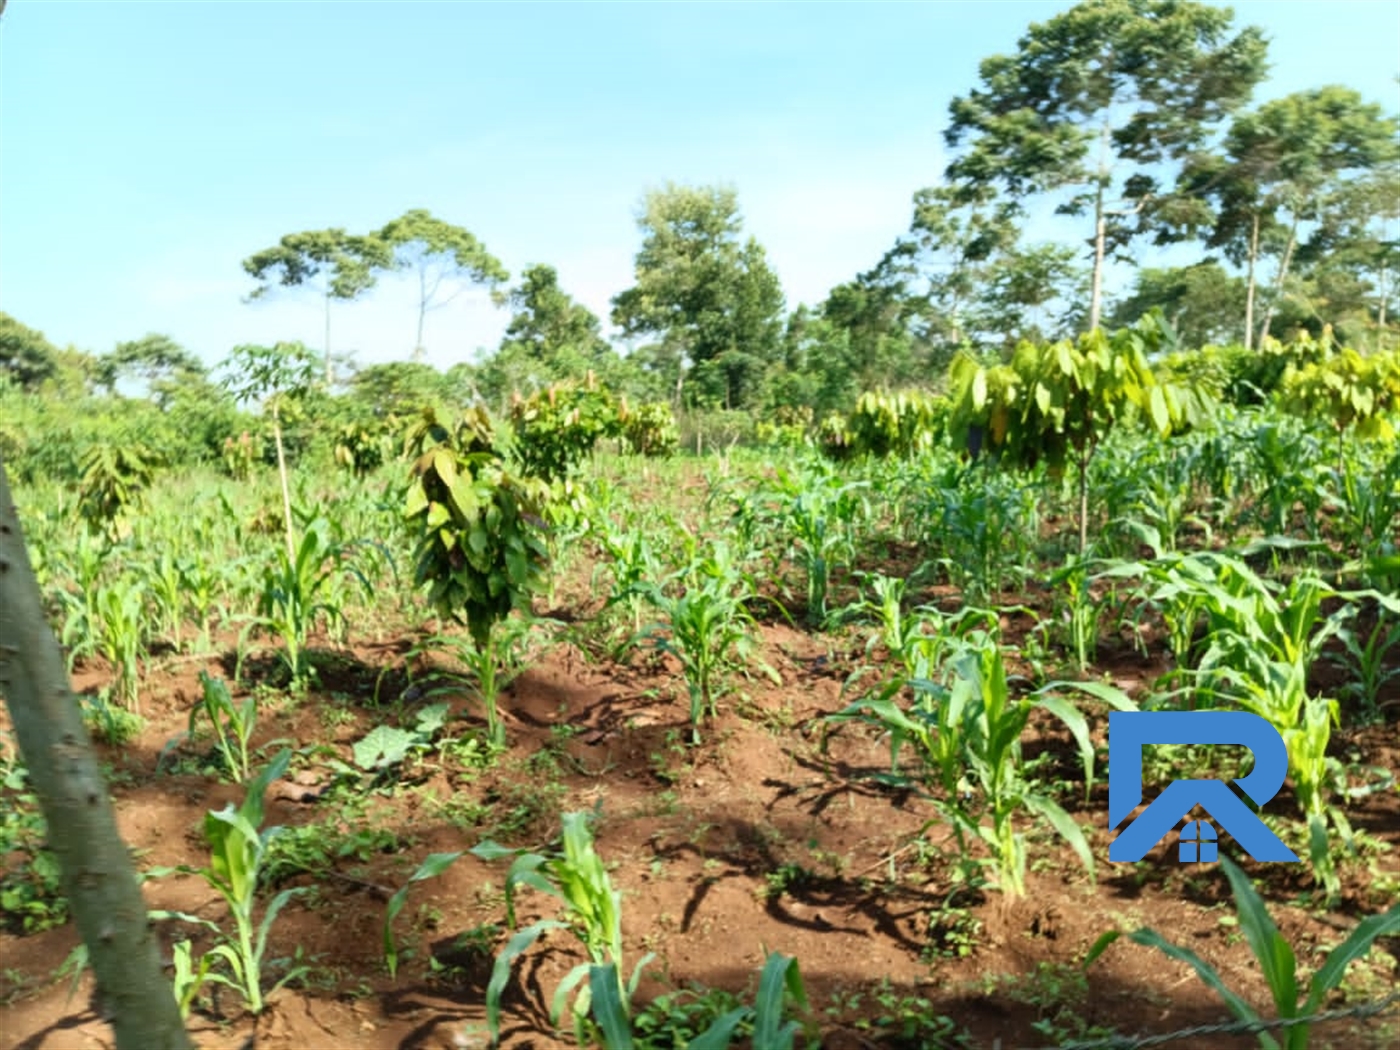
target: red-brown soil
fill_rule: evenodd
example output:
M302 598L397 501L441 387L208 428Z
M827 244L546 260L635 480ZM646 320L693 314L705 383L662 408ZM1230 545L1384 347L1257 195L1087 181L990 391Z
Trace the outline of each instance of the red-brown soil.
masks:
M490 958L503 942L503 864L464 857L440 877L416 884L395 926L404 954L396 981L387 975L380 947L386 901L429 852L467 850L490 832L509 845L543 846L557 833L559 812L600 807L596 844L623 896L628 958L658 953L640 999L692 982L751 996L766 950L797 957L829 1050L920 1045L858 1026L881 1013L871 997L884 981L896 996L922 998L929 1026L941 1015L974 1046L1035 1047L1092 1035L1092 1027L1159 1033L1230 1019L1221 1002L1186 967L1124 940L1108 950L1080 986L1074 976L1086 950L1105 929L1151 926L1204 957L1268 1016L1267 990L1236 926L1225 877L1215 869L1192 875L1160 846L1139 872L1106 863L1105 788L1100 782L1088 804L1073 790L1060 799L1087 827L1100 867L1095 887L1067 847L1045 834L1032 839L1028 897L1008 905L995 891L957 893L949 833L926 803L861 779L888 768L888 746L854 725L831 735L824 754L819 717L843 706L841 688L859 641L829 652L826 641L785 626L763 626L764 655L784 684L739 680L699 748L689 749L686 692L674 667L638 654L629 667L590 659L568 642L542 653L504 695L511 751L474 778L429 759L404 773L417 787L368 796L364 824L398 836L387 852L344 859L330 878L293 877L285 884L309 887L276 921L269 957L300 956L315 967L305 985L283 989L255 1023L225 994L222 1020L196 1014L192 1029L205 1048L457 1048L485 1044L464 1026L482 1022ZM143 704L149 723L138 739L102 754L112 770L120 828L144 868L202 862L202 815L240 797L240 790L185 766L157 773L160 752L185 727L201 669L228 675L222 662L183 659L146 676ZM93 1010L89 975L70 998L70 982L52 976L78 941L71 925L28 936L0 935L0 1046L28 1050L111 1047L111 1030ZM304 701L263 708L257 742L329 743L345 760L351 744L392 713L372 704L376 678L386 699L403 688L401 644L357 647ZM1359 916L1388 905L1370 886L1396 887L1400 872L1400 795L1393 790L1351 805L1351 820L1391 850L1346 870L1345 910L1329 916L1293 905L1303 879L1252 866L1284 935L1311 967ZM582 957L573 941L556 935L519 964L507 995L507 1047L572 1046L552 1032L546 1013L555 985ZM298 782L274 785L268 822L294 827L335 817L345 805ZM199 877L172 875L146 883L149 905L224 920L218 900ZM1400 1023L1392 1016L1316 1028L1312 1046L1395 1046ZM1339 735L1339 753L1352 750L1363 764L1400 768L1400 740L1394 724ZM1400 945L1393 937L1356 969L1349 993L1360 1000L1394 986ZM1134 691L1163 668L1108 645L1100 669ZM1025 741L1027 758L1047 750L1072 763L1066 734L1048 721ZM520 921L556 914L552 898L523 890ZM453 946L459 935L489 925L484 952ZM1254 1040L1215 1036L1175 1045L1247 1048ZM100 666L76 675L79 692L106 681ZM478 716L465 696L454 699L454 715ZM768 892L783 871L792 875L782 892ZM919 848L913 838L932 819Z

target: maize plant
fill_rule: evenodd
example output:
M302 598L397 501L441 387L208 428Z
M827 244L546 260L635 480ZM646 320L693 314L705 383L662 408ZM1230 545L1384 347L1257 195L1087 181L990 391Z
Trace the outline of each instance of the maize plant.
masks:
M223 964L227 971L201 968L207 980L226 985L242 996L245 1008L254 1016L263 1013L268 995L310 970L299 965L286 972L265 992L263 967L270 927L290 899L308 891L307 886L283 890L268 904L259 923L255 919L259 876L273 839L284 830L280 827L263 828L266 790L273 781L286 773L292 753L284 750L248 785L244 801L236 808L229 802L222 811L206 813L203 830L210 850L210 864L196 871L223 898L236 927L232 938L211 921L184 912L152 911L152 918L181 920L203 926L215 934L220 942L204 957ZM186 989L185 995L192 1000L195 993Z
M589 979L597 967L611 965L611 981L606 992L610 1013L620 1007L626 1013L644 968L656 956L650 952L638 961L629 980L622 980L623 947L621 921L622 894L613 887L602 859L596 852L588 812L563 813L563 850L544 853L505 848L488 839L469 850L474 856L487 861L512 858L504 886L507 925L515 931L496 959L486 993L487 1020L493 1047L500 1042L501 999L515 961L549 930L567 930L576 936L589 958L564 977L553 996L550 1018L557 1027L572 993L574 997L572 1011L576 1038L581 1046L587 1038L590 1010L597 984ZM517 929L515 897L523 884L557 897L567 909L567 920L540 920L523 929ZM398 952L392 936L391 922L402 908L410 884L443 872L462 853L432 854L390 902L384 927L385 951L392 972L396 967Z
M864 482L842 482L838 476L827 470L793 476L780 471L776 495L780 525L789 537L789 549L805 572L807 580L807 614L809 623L821 627L828 619L827 597L833 569L854 559L856 529L869 515L869 509L860 493L869 486Z
M145 613L145 592L135 581L119 580L101 589L96 598L97 652L110 663L116 675L114 687L115 700L135 713L140 714L139 693L140 661L145 655L144 633Z
M941 668L929 662L915 663L914 675L899 675L873 694L826 718L829 724L857 721L876 726L890 735L891 771L886 780L910 787L911 780L899 772L899 757L904 745L911 744L941 789L941 796L928 796L941 815L950 822L965 859L972 860L971 843L980 840L988 847L998 886L1008 897L1025 895L1026 841L1012 820L1024 812L1045 820L1069 843L1093 879L1094 863L1082 830L1058 804L1023 777L1020 741L1033 710L1038 707L1057 717L1070 731L1080 751L1087 798L1093 779L1093 748L1082 712L1049 691L1066 686L1057 682L1028 697L1012 699L1000 647L992 635L973 631ZM1122 691L1093 683L1072 686L1120 709L1134 709ZM913 703L900 702L910 692Z
M697 559L671 579L684 581L683 591L675 596L656 584L644 583L638 585L663 618L644 632L658 649L677 658L681 664L689 694L693 744L700 743L699 731L704 718L718 716L716 701L722 689L724 673L732 668L760 670L778 685L782 682L775 671L755 656L756 644L752 633L756 623L744 603L753 597L751 586L731 561L727 545L715 543L710 556Z
M1330 994L1339 987L1351 963L1365 956L1378 939L1400 932L1400 903L1380 915L1371 916L1359 922L1342 942L1332 949L1308 978L1298 974L1298 958L1273 921L1248 876L1226 857L1219 860L1233 891L1239 925L1265 979L1278 1019L1301 1022L1320 1012ZM1220 997L1239 1021L1252 1025L1264 1020L1243 996L1231 989L1218 971L1189 948L1178 945L1151 928L1142 928L1129 935L1139 945L1155 948L1174 961L1186 963L1206 985ZM1280 1032L1283 1042L1261 1029L1258 1039L1263 1050L1307 1050L1311 1024L1295 1023ZM1113 929L1099 938L1087 954L1083 966L1089 968L1122 933Z
M326 537L330 527L322 520L318 520L306 529L292 557L279 549L275 566L264 571L257 615L249 618L249 628L262 628L273 632L284 644L284 657L295 687L303 683L305 671L304 655L309 637L319 616L333 623L344 619L344 606L327 594L332 580L341 572L348 572L358 581L367 596L373 597L374 587L358 568L345 562L346 547L331 544Z

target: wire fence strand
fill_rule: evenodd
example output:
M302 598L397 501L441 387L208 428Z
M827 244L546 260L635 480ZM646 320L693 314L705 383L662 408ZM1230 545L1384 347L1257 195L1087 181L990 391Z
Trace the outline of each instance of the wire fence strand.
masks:
M1137 1036L1116 1035L1097 1040L1062 1043L1054 1047L1045 1047L1038 1050L1137 1050L1205 1036L1235 1035L1246 1036L1285 1030L1302 1025L1313 1025L1339 1020L1372 1018L1400 1006L1400 989L1380 999L1342 1008L1290 1018L1261 1019L1254 1021L1236 1021L1196 1026L1167 1033Z

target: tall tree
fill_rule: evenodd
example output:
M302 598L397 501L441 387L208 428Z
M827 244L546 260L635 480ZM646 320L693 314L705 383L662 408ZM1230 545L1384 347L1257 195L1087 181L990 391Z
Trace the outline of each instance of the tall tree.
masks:
M754 238L743 239L736 192L730 188L671 185L647 194L637 220L644 239L635 261L636 285L613 298L613 320L628 337L641 334L660 335L665 354L675 354L680 360L677 394L688 377L692 401L742 408L758 397L764 372L779 357L782 332L783 295L776 275L768 265L764 251Z
M58 371L58 351L41 332L24 325L10 315L0 311L0 375L6 376L21 389L34 390L46 380L55 376Z
M1158 177L1162 165L1180 162L1208 138L1218 123L1248 100L1265 71L1265 43L1261 30L1252 26L1230 37L1232 10L1187 0L1086 0L1046 22L1032 24L1013 56L995 55L980 64L980 87L953 101L945 142L961 154L947 167L946 180L968 193L999 186L1018 200L1039 193L1068 194L1055 211L1070 216L1092 216L1092 269L1088 326L1100 324L1104 263L1121 256L1134 237L1148 229L1148 218L1162 203Z
M820 328L813 330L836 356L829 360L816 359L813 364L822 370L852 366L852 379L859 392L903 385L925 379L918 356L922 344L918 333L927 311L926 298L915 295L909 284L917 277L907 245L898 242L875 267L832 289L820 308L820 318L835 332L846 332L846 339L831 344ZM823 385L831 387L830 377Z
M1397 122L1383 117L1379 106L1368 104L1353 89L1332 85L1275 99L1235 119L1218 151L1197 154L1183 167L1180 194L1210 202L1214 209L1204 217L1191 215L1173 226L1191 231L1205 228L1207 247L1221 249L1231 261L1246 267L1245 346L1254 345L1259 261L1267 254L1278 256L1268 307L1257 337L1268 335L1300 244L1300 232L1306 223L1321 219L1326 191L1348 177L1365 172L1396 157Z
M1006 249L986 267L985 282L978 297L976 323L980 330L998 338L1004 351L1011 351L1020 340L1049 341L1070 337L1083 320L1082 304L1087 283L1085 268L1077 261L1078 252L1067 246L1052 243Z
M392 265L392 249L378 238L347 234L342 228L319 230L285 235L277 246L262 251L244 260L243 268L252 277L263 282L249 296L250 300L262 299L275 287L269 276L274 274L282 287L300 287L313 284L325 301L325 340L324 359L325 381L329 387L334 381L331 341L331 300L352 301L376 284L376 271Z
M509 272L470 231L437 218L426 209L412 209L374 233L373 239L388 248L392 255L392 268L414 272L418 283L417 331L413 359L421 361L424 351L423 335L426 315L429 311L448 304L473 285L485 285L493 291L509 280Z
M556 269L540 263L525 270L519 285L510 292L507 300L514 310L501 344L501 354L519 354L545 366L557 378L581 378L588 370L605 371L615 362L616 355L601 334L601 323L593 313L560 288Z
M928 336L941 342L951 351L970 339L970 312L980 290L985 286L991 261L1014 245L1019 235L1017 223L1020 207L1015 201L998 200L992 187L958 187L944 186L926 188L916 192L910 231L895 250L906 256L926 280Z
M191 379L205 376L208 372L201 361L174 341L170 336L151 333L140 339L119 343L112 352L99 359L97 381L111 391L122 378L135 378L143 381L147 393L162 407L169 401L170 384L181 379Z
M1373 348L1380 349L1390 341L1393 322L1390 307L1396 293L1400 271L1400 173L1400 162L1393 160L1359 176L1335 184L1317 203L1317 226L1306 242L1299 246L1298 259L1312 281L1325 294L1330 308L1328 320L1340 330L1349 327L1346 314L1358 319L1373 335Z

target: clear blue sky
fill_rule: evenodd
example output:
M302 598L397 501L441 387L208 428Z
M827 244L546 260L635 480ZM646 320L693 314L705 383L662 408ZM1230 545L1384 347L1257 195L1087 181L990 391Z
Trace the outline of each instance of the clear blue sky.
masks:
M606 320L609 298L630 284L639 239L633 214L644 190L668 181L735 185L749 232L760 238L781 278L790 305L818 302L830 287L873 265L908 224L913 191L937 181L945 162L940 140L950 98L973 88L980 59L1011 50L1028 25L1070 6L1065 2L851 3L513 3L80 2L11 0L0 27L0 308L57 342L100 352L150 331L167 333L212 363L238 343L297 339L323 345L320 303L294 291L253 306L239 301L252 287L240 261L292 231L336 226L363 233L416 206L471 229L515 273L537 261L557 266L563 286ZM1271 39L1272 74L1257 99L1333 82L1352 86L1393 113L1400 109L1400 4L1393 0L1248 0L1234 5L1238 22L1263 25ZM392 277L358 303L334 308L332 346L366 363L405 357L414 343L415 303L406 282ZM508 316L477 294L430 314L425 339L432 362L445 366L496 345Z

